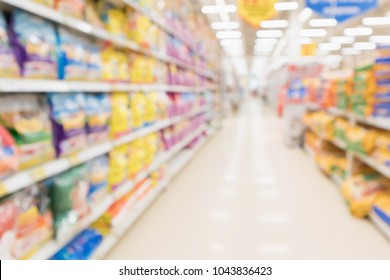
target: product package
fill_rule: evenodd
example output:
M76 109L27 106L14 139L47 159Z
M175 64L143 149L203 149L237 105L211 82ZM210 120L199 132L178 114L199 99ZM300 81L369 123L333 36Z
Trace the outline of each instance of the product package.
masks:
M58 55L57 53L58 61L58 75L59 79L68 80L81 80L86 79L88 71L87 58L88 60L88 53L85 48L84 39L79 35L75 32L71 30L66 28L60 27L58 31Z
M112 47L105 47L102 52L101 56L102 60L102 71L103 79L107 81L116 82L129 82L130 78L129 73L128 57L126 53L120 51Z
M144 117L145 123L146 125L150 125L156 122L157 120L157 101L156 94L154 93L149 93L145 94L145 112Z
M128 155L129 161L129 177L130 179L134 179L139 173L143 171L145 163L145 154L144 139L140 138L139 138L130 143L129 151Z
M12 136L4 127L0 125L0 179L1 179L11 174L19 169L19 152L16 145L15 141Z
M131 102L130 103L132 126L133 129L138 129L144 126L145 122L146 97L145 96L142 92L135 92L137 93L132 93L130 94L130 98Z
M49 93L48 96L50 108L50 116L52 123L54 139L54 145L58 156L68 155L85 147L87 143L86 122L87 118L85 110L85 95L81 93Z
M20 168L24 169L49 160L54 158L55 154L52 142L52 134L50 121L48 117L48 108L45 98L40 94L11 94L0 96L0 121L8 130L13 136L19 151L19 156Z
M56 9L61 12L69 16L74 17L79 19L83 19L85 6L86 5L85 0L56 0Z
M385 223L389 226L390 226L390 192L388 189L387 191L382 193L378 195L374 202L372 211Z
M108 191L108 184L109 164L107 156L101 156L87 163L88 172L89 188L88 199L91 204L99 204L104 198Z
M88 215L90 211L90 206L88 202L88 196L90 188L88 178L88 169L86 165L80 165L69 170L47 181L46 184L51 186L50 191L52 203L52 208L55 221L56 239L61 240L69 234L76 225L78 221Z
M111 190L115 190L128 179L128 167L129 163L128 154L129 145L121 145L123 146L116 147L110 152L109 157L109 186Z
M0 213L2 218L0 224L0 259L27 259L44 243L48 241L53 235L53 221L52 214L50 210L50 200L47 193L47 189L43 186L34 185L22 191L14 194L0 201Z
M100 17L98 10L97 1L93 0L86 0L85 9L85 20L96 28L103 29L105 29L105 27L103 22Z
M57 79L57 68L56 45L56 36L55 27L50 22L17 9L12 11L11 20L8 30L9 39L17 61L21 70L21 74L24 78L37 79Z
M111 112L111 103L109 95L105 93L95 94L86 94L86 105L85 112L86 110L87 120L86 127L88 138L88 142L92 144L101 142L109 140L109 127Z
M111 121L110 127L111 129L111 138L117 139L131 131L131 124L130 105L130 101L129 94L124 92L113 92L111 96L112 96L111 101L112 106Z
M349 149L351 149L360 153L367 154L371 152L374 148L377 134L377 131L360 126L350 126L352 127L348 127L346 135L347 135L348 141L348 145Z
M98 4L98 8L99 14L101 19L105 25L107 31L114 35L122 37L126 37L126 28L124 28L126 25L126 16L124 10L114 4L113 1L99 0Z
M7 30L7 26L4 15L0 9L0 67L0 78L16 78L20 77L20 71L19 66L15 58L14 52L12 51L8 37Z
M87 53L86 61L87 69L87 73L85 79L89 81L101 81L103 78L103 68L102 61L101 50L103 47L99 44L88 41L84 41L85 47L85 49Z

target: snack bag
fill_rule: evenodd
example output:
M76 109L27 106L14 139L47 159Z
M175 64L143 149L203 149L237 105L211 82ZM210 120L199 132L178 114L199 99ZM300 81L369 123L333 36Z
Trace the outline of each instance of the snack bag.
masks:
M49 179L48 184L52 184L50 191L52 203L52 207L55 221L54 225L56 232L56 237L58 241L69 234L79 220L83 218L89 214L90 210L88 202L89 185L88 178L88 170L86 165L81 165L57 176L51 180Z
M104 0L100 0L98 3L98 9L100 16L101 20L102 20L106 27L107 31L114 35L124 37L126 36L126 32L125 32L124 28L126 25L126 19L125 12L108 1Z
M100 16L98 10L97 4L95 0L86 0L85 9L85 20L92 25L97 28L101 29L105 29L105 27L103 22L100 18Z
M128 145L124 145L117 147L112 150L109 155L109 184L111 191L116 189L127 180L128 176L128 166L129 162L128 157Z
M355 126L351 127L348 127L347 129L348 147L351 149L361 153L367 154L371 152L375 146L375 144L377 133L375 130L369 129L359 126Z
M111 137L116 139L130 132L131 131L130 126L130 99L128 94L123 92L113 92L112 95L112 106L111 125L110 123L111 131Z
M50 22L17 9L12 11L11 22L8 31L9 38L17 61L21 70L21 76L28 79L57 79L56 37L55 28Z
M19 209L13 196L5 199L0 200L0 218L1 216L0 223L0 260L12 260L17 259L13 251L17 236L17 221L19 213Z
M88 142L92 144L101 142L109 140L109 125L111 113L111 104L109 95L104 93L99 94L86 94L86 107L85 109L87 117L86 129L87 131Z
M88 54L83 43L83 39L79 35L72 31L66 28L60 27L58 31L58 71L59 71L58 75L59 79L68 80L81 80L86 79L88 71L87 58L88 60Z
M7 26L4 15L0 10L0 78L16 78L20 76L20 71L19 66L15 58L15 56L11 48L10 43L7 32Z
M100 203L107 193L108 189L108 176L109 172L108 157L106 156L101 156L91 161L87 164L88 170L89 188L88 199L91 204L96 204Z
M157 120L157 101L156 94L154 93L149 93L145 95L145 123L148 125L150 125L156 122Z
M79 19L83 19L84 12L85 6L85 0L56 0L56 6L55 6L57 10L69 16L74 17Z
M0 125L0 179L7 176L11 174L19 168L19 153L17 147L13 138L11 135L4 127Z
M103 78L103 69L101 52L102 46L92 43L88 41L86 44L87 58L86 56L87 72L85 79L89 81L101 81Z
M107 81L120 82L128 82L130 78L129 73L128 60L126 54L117 50L112 47L106 47L103 51L101 56L103 65L102 71L103 75L103 79Z
M140 141L138 139L130 143L129 148L129 179L134 179L138 173L139 174L142 170L143 166L142 157L142 153L140 153L140 149L142 149L142 145L140 145Z
M85 110L85 95L81 93L49 93L48 96L50 108L50 116L53 129L54 141L54 145L58 156L68 155L73 152L85 147L87 143L86 124L87 117Z
M52 144L52 134L50 122L48 115L48 108L43 96L39 94L14 94L10 95L0 96L0 121L8 130L13 136L19 151L19 156L20 168L24 169L52 159L56 156Z
M141 92L135 92L137 93L130 94L131 102L130 109L131 107L131 111L132 129L136 129L140 128L144 126L145 118L145 97L143 93Z

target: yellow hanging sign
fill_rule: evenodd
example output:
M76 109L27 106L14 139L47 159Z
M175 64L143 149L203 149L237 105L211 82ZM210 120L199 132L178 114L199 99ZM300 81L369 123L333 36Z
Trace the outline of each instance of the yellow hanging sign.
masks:
M316 43L312 43L308 44L305 44L301 46L301 56L314 56L316 55L317 45Z
M251 26L255 28L259 28L261 21L270 19L274 17L277 13L275 9L274 10L274 6L279 0L237 0L238 9L238 13L243 20L244 21Z

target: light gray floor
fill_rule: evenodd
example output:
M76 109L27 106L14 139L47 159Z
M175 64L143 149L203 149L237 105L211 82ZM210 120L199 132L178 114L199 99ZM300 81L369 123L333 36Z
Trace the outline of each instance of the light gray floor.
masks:
M390 259L390 244L370 222L355 219L350 215L337 187L320 173L311 160L301 150L290 150L283 145L281 121L271 113L264 113L259 105L253 102L246 106L240 115L227 121L223 129L210 140L206 146L129 231L108 256L107 259Z

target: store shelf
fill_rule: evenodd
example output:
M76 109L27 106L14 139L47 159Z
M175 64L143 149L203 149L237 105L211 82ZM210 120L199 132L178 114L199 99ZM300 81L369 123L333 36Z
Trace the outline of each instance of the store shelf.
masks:
M181 143L177 144L174 148L160 156L156 160L147 170L138 175L134 181L131 180L124 183L118 187L116 191L107 196L104 202L96 207L93 207L93 211L90 215L79 222L75 229L74 229L59 241L51 241L38 250L30 259L39 260L49 259L57 252L71 241L77 234L86 229L96 220L105 213L114 202L125 194L131 191L136 184L143 181L145 179L154 171L164 163L170 160L197 137L203 134L206 129L206 125L203 125L185 138ZM122 232L121 226L116 232ZM105 242L113 242L111 240ZM139 215L144 211L142 210ZM103 249L107 250L104 246Z
M140 202L133 208L130 217L122 225L115 228L109 236L105 237L102 243L97 250L93 254L90 259L94 260L98 260L103 259L116 244L119 240L137 220L153 202L158 196L168 185L172 180L191 160L204 145L206 143L206 139L201 139L198 143L192 150L187 151L183 151L181 155L178 155L176 159L169 163L169 169L167 177L164 181L159 184L159 186L152 190L145 199Z
M139 84L121 83L99 82L66 81L56 80L41 80L19 79L0 79L0 92L12 93L13 92L102 92L125 91L142 91L146 92L151 91L180 92L192 92L196 93L211 90L215 90L216 86L199 87L167 85L161 84Z
M378 229L385 235L388 240L390 240L390 225L385 222L374 210L370 213L370 218L371 220Z
M32 168L25 171L21 171L1 181L0 182L0 197L10 194L29 186L35 183L51 177L63 172L74 166L84 163L102 155L106 154L111 151L114 147L129 143L137 139L175 124L204 112L206 111L202 108L199 108L185 115L172 118L173 119L158 122L155 124L132 132L116 140L109 141L101 144L94 145L70 156L60 158Z
M351 116L356 122L360 122L360 123L369 125L377 128L386 130L390 130L390 122L389 118L382 118L368 117L364 117L358 116L354 114L351 114Z
M328 108L327 110L330 114L340 117L344 117L348 118L350 117L349 113L334 107L332 108Z
M353 152L353 155L369 166L375 170L379 172L383 175L388 178L390 178L390 167L386 166L376 162L374 159L368 156L355 152Z
M347 145L343 142L337 139L330 139L329 141L334 144L334 145L340 149L345 150L346 152L347 148Z
M30 0L0 0L0 3L4 3L23 10L67 27L87 35L104 41L108 41L119 47L128 49L154 58L164 62L174 64L182 68L196 72L197 74L215 79L215 75L203 70L197 68L192 65L182 62L165 54L141 47L137 45L133 42L122 37L113 35L106 31L95 27L87 22L67 16L51 8L34 2ZM125 1L129 3L134 1Z

